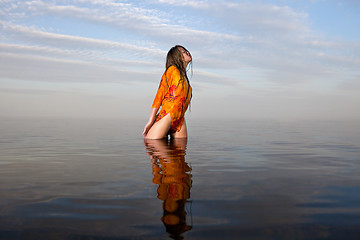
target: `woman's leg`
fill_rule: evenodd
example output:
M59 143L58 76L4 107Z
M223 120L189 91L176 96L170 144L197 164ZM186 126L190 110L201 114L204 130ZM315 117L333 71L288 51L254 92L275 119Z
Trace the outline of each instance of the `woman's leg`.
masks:
M179 132L172 133L171 136L173 138L187 138L187 130L185 118L182 125L182 126Z
M153 125L148 132L146 136L147 139L161 139L166 137L171 126L171 118L170 114L165 115L162 119L155 123Z

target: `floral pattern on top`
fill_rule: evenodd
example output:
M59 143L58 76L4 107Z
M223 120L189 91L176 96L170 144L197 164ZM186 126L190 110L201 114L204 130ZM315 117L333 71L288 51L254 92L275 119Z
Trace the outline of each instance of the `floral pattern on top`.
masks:
M192 94L192 89L187 80L181 74L179 70L174 66L170 66L165 72L162 77L159 87L152 106L154 108L161 108L161 109L155 121L156 122L160 120L168 114L170 114L172 123L170 128L170 132L178 132L181 128L184 120L184 116L190 102Z

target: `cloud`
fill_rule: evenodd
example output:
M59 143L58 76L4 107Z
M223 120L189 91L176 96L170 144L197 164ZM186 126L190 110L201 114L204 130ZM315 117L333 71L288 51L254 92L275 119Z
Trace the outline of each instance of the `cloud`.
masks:
M117 82L128 83L145 81L148 79L157 79L159 78L154 72L144 71L145 72L126 70L120 68L108 67L100 63L94 63L75 60L71 60L57 59L49 57L20 55L22 54L0 53L0 75L4 78L38 81L63 82Z
M149 55L158 57L162 54L164 54L164 52L158 49L153 49L144 47L140 47L132 44L128 44L120 42L116 42L107 40L90 38L78 36L74 36L47 32L38 30L34 28L17 25L0 21L1 30L6 34L11 36L11 38L19 39L25 39L27 43L34 44L48 45L52 46L68 48L78 48L99 49L122 50L134 52L138 55Z
M25 5L29 15L56 15L64 17L70 17L74 19L79 19L111 26L118 27L118 29L114 29L114 31L126 31L126 34L133 34L139 36L144 36L152 38L157 42L178 41L179 38L184 38L181 40L187 42L190 37L198 41L198 45L202 45L199 42L208 41L221 38L237 40L237 36L226 34L185 27L185 25L180 25L172 23L172 16L166 13L151 9L147 9L136 7L130 4L123 4L105 1L81 1L90 4L96 4L90 7L67 5L63 5L59 6L37 1L22 5Z
M185 0L181 1L171 0L159 0L155 1L150 1L153 3L169 5L176 6L186 7L199 8L205 8L208 3L208 1L197 1Z
M136 68L143 63L157 62L161 65L164 60L167 49L175 43L181 42L193 52L194 63L203 77L225 74L229 71L233 73L228 82L235 82L238 76L248 69L256 69L269 81L285 84L304 83L326 78L333 79L342 79L343 68L355 71L360 59L354 52L359 52L359 44L336 39L324 39L312 31L308 22L310 17L307 13L297 11L288 6L279 6L262 2L250 3L237 3L225 1L161 1L123 2L92 0L81 0L57 4L43 1L25 1L16 5L8 3L7 13L19 14L18 19L14 16L12 21L1 21L1 30L4 34L3 39L9 43L18 43L35 49L39 47L48 48L46 54L44 49L38 52L41 57L43 53L49 58L49 51L53 51L58 57L62 52L73 60L90 61L98 60L106 62L120 63L130 69ZM22 23L19 19L49 15L63 17L75 22L79 20L108 27L121 34L116 41L100 35L96 38L81 36L81 31L77 36L63 33L55 33L48 29ZM352 54L347 51L348 45L353 49ZM146 44L137 44L146 38ZM173 14L178 13L181 17Z
M152 86L155 90L163 72L166 54L169 48L175 44L182 44L190 50L193 56L194 75L191 80L194 91L194 110L198 104L201 109L205 109L204 116L211 113L213 106L217 106L226 114L232 114L232 110L226 110L223 106L231 101L230 108L248 107L246 114L250 116L288 116L284 111L291 111L292 106L300 106L298 115L307 114L307 108L312 105L312 100L319 102L317 97L322 91L330 95L325 98L330 101L318 103L323 107L334 105L337 101L348 104L336 96L345 96L344 92L354 93L358 87L360 57L360 42L324 36L312 29L313 16L302 8L295 8L285 2L279 4L262 1L167 1L156 0L144 1L113 1L109 0L29 1L2 1L0 11L0 81L4 82L11 81L25 83L18 80L43 81L36 84L50 84L59 83L62 87L73 84L82 83L90 85L99 92L94 83L104 83L104 88L116 85L116 89L122 96L129 96L135 91L144 98L134 100L138 107L146 104L140 101L150 100L154 94L145 88ZM14 98L22 93L30 98L27 90L19 86L16 92L12 91ZM3 85L2 92L11 91L11 86ZM280 106L276 113L272 113L272 106ZM312 115L319 112L317 107L312 107ZM330 117L332 107L326 107L326 112ZM315 91L307 96L306 91ZM358 101L357 97L352 96L353 101ZM31 90L36 96L36 88ZM299 96L295 101L291 96ZM41 90L38 95L45 96ZM215 104L207 108L208 103ZM339 106L337 112L343 112ZM57 101L62 102L60 95Z
M199 59L204 59L199 64L202 68L207 65L211 68L221 68L226 70L232 68L257 67L267 76L267 80L275 82L288 83L302 83L326 78L334 80L343 78L342 68L355 70L359 64L359 53L360 47L359 43L354 43L341 39L325 39L311 30L309 22L309 14L297 11L288 6L278 6L266 3L241 3L206 1L200 5L185 3L178 3L174 1L167 1L167 4L175 6L185 6L196 10L199 15L211 16L210 23L235 37L230 41L224 40L221 44L207 45L205 40ZM348 49L353 49L350 53Z
M107 57L107 53L99 52L95 58L88 50L74 49L70 50L61 48L50 47L46 46L32 46L17 44L6 44L0 43L0 50L4 53L11 53L19 56L21 55L25 57L37 56L41 56L51 58L58 60L62 59L66 61L67 60L81 60L85 62L101 63L109 67L112 66L120 69L124 69L130 68L134 69L145 68L154 68L158 67L158 63L151 62L139 60L126 60Z

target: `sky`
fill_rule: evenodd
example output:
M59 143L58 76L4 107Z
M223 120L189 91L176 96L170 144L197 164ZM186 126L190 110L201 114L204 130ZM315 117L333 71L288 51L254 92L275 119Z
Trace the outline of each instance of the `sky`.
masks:
M259 119L294 120L360 120L360 1L312 0L297 1L293 0L265 1L229 1L207 0L199 1L151 0L147 1L79 0L48 1L36 0L0 0L0 117L112 118L139 119L147 121L160 79L164 71L167 51L176 44L184 45L193 55L192 69L188 72L193 90L191 110L187 112L187 119Z

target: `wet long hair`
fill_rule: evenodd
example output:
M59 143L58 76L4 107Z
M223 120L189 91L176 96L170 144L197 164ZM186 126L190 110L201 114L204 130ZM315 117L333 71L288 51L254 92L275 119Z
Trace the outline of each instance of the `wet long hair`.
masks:
M173 65L173 66L177 67L182 75L186 78L187 78L187 73L183 58L182 53L180 49L181 48L188 52L190 55L191 56L190 52L184 47L180 45L177 45L173 47L168 51L166 59L166 69ZM189 64L192 70L192 60Z
M187 70L184 61L182 53L180 49L181 48L188 52L190 55L191 56L190 52L184 47L180 45L176 45L170 49L167 54L166 61L166 72L170 66L174 66L180 71L181 75L185 78L188 83L189 86L186 98L187 100L190 87L190 83L187 74ZM192 74L192 60L189 64L189 65L191 69L191 76ZM167 83L167 78L166 80L166 85ZM166 75L165 73L165 77L166 79ZM191 96L190 96L191 98L193 97ZM191 110L191 105L190 108Z

